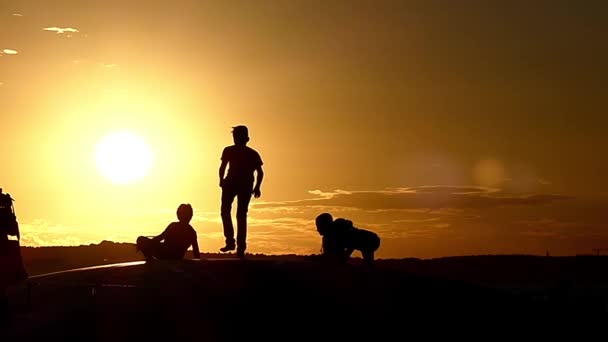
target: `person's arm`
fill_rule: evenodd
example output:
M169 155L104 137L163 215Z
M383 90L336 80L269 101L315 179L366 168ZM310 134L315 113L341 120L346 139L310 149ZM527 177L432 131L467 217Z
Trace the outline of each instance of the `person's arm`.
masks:
M222 187L223 187L225 173L226 167L228 163L226 160L222 159L221 166L220 164L219 171L219 186Z
M324 235L322 238L322 244L321 251L323 255L328 255L331 249L329 245L328 240Z
M253 192L255 198L259 198L261 195L261 185L264 177L264 173L262 167L262 165L259 165L256 169L257 176L256 179L256 183Z
M231 148L227 147L223 149L221 156L221 163L219 169L219 187L223 187L225 179L226 168L229 162L231 153L230 154Z
M195 232L193 239L192 245L193 249L193 258L196 259L200 259L200 253L197 239L197 235Z
M333 261L340 261L343 259L344 249L337 240L335 236L329 237L331 236L324 236L322 242L323 254L327 259Z
M166 237L168 231L171 226L171 223L161 234L153 238L152 240L160 242L164 240Z

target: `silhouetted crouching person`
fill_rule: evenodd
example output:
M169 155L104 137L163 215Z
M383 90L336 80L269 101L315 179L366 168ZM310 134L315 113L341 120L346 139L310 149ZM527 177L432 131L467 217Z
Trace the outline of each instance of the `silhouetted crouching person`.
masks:
M341 218L334 220L331 214L327 213L322 213L315 220L317 230L322 237L322 245L323 255L330 260L343 262L347 261L355 250L360 251L365 262L369 264L373 263L375 253L378 249L380 245L380 239L377 234L368 230L357 228L353 226L352 221Z
M246 145L249 141L248 128L244 126L235 126L232 133L234 145L225 147L222 153L219 171L219 184L222 189L221 204L221 215L226 245L219 250L225 252L237 249L237 256L241 258L245 256L247 232L247 213L252 194L258 199L261 195L261 186L264 175L262 167L263 163L259 153ZM236 196L237 200L237 208L236 212L237 226L237 240L234 239L234 229L231 216L232 204ZM254 172L257 173L256 183L254 187ZM229 170L225 176L227 165Z
M190 204L181 204L177 210L177 216L179 221L170 223L166 229L159 235L151 239L147 237L143 236L138 237L137 242L137 249L142 252L148 261L156 259L171 260L179 260L184 258L186 252L191 245L193 249L193 257L199 260L200 254L197 239L197 234L193 227L189 223L193 215L193 210Z

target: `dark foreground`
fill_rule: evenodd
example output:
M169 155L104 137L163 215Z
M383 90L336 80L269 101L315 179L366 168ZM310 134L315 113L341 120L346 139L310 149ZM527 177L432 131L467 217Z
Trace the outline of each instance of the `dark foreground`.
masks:
M248 260L214 260L143 263L55 274L30 278L30 298L25 284L10 290L10 304L14 314L8 327L3 327L2 341L52 340L111 341L154 341L192 339L206 341L243 340L326 340L333 337L342 340L418 339L439 336L486 337L492 340L496 337L550 336L581 329L581 333L603 328L607 324L606 287L597 287L585 295L575 295L567 284L546 288L541 291L502 289L423 275L396 267L389 262L379 263L377 269L366 269L360 264L332 267L314 261Z

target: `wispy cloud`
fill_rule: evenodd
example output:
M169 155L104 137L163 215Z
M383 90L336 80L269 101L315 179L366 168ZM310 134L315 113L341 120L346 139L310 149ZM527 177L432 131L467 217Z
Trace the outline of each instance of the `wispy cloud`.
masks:
M530 227L539 228L575 228L584 226L583 222L570 221L562 220L548 218L543 218L528 220L521 220L513 223L523 225Z
M347 194L345 195L351 194L351 192L338 189L332 192L324 192L320 190L311 190L307 192L314 195L317 195L323 198L332 198L336 195L343 194Z
M141 226L134 226L130 225L122 226L71 226L55 223L42 219L37 219L20 223L20 228L22 245L27 246L70 246L94 243L98 243L104 240L108 240L118 242L134 242L139 235L150 236L157 235L163 227L160 228L151 224L145 224Z
M120 65L112 63L110 64L103 64L103 67L108 68L115 68L119 66Z
M41 29L47 31L55 32L58 34L62 34L66 32L72 33L76 33L80 31L79 30L74 28L68 27L64 28L56 27L48 27Z
M266 227L273 228L272 232L274 234L278 232L282 233L282 234L293 233L301 234L302 233L306 234L311 233L316 231L314 227L314 222L310 219L286 217L287 218L276 218L272 219L266 218L259 218L251 217L248 221L248 225L252 227Z
M539 229L534 229L536 230L532 230L521 232L521 235L529 237L540 238L554 238L561 237L563 236L559 233L554 231L550 231Z
M28 223L20 224L20 230L22 235L21 240L21 244L25 246L70 246L91 243L98 243L99 241L84 239L80 236L73 235L73 230L62 225L51 224L44 220L38 219Z
M192 220L194 222L208 222L221 223L221 218L219 217L219 213L214 211L213 212L209 211L195 210Z
M514 194L504 193L497 189L481 187L429 186L422 187L402 188L395 188L370 191L350 191L338 190L331 192L316 190L308 193L319 196L315 198L284 202L270 202L253 204L261 208L275 207L302 206L348 207L362 210L388 210L411 209L478 209L505 206L529 206L540 205L566 199L570 199L571 197L558 194Z
M394 223L425 223L431 222L438 221L441 219L437 217L433 217L431 218L411 219L401 219L391 221Z
M4 49L1 51L5 54L10 55L14 55L18 54L18 51L11 49Z
M13 13L12 16L20 17L24 16L22 14L18 13Z

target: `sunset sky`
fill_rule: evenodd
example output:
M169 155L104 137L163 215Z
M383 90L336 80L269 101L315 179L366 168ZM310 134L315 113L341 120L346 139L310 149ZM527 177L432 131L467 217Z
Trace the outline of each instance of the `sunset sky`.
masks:
M2 131L0 186L14 197L24 245L80 245L108 240L134 242L138 235L157 235L173 220L179 203L191 203L195 210L194 222L202 252L215 252L223 245L218 174L222 149L232 143L231 127L242 123L250 128L250 146L261 153L265 174L261 198L251 201L248 251L252 253L319 253L320 239L314 227L314 217L324 211L352 220L357 227L373 230L383 238L378 257L432 257L479 254L590 254L594 248L608 248L608 110L608 6L605 1L450 1L446 0L384 1L253 1L1 0L0 7L0 125ZM151 154L149 173L128 183L114 183L104 176L96 162L98 145L107 134L127 131L142 139Z

